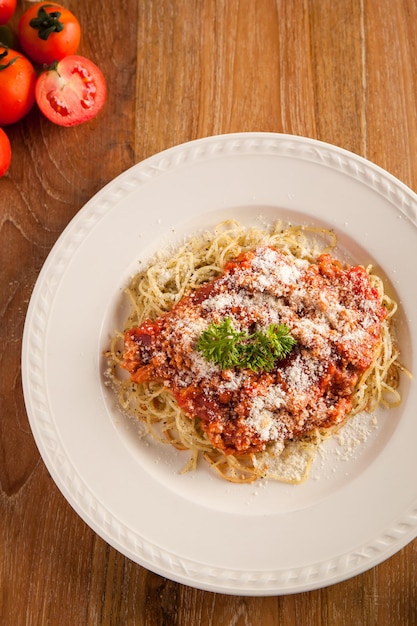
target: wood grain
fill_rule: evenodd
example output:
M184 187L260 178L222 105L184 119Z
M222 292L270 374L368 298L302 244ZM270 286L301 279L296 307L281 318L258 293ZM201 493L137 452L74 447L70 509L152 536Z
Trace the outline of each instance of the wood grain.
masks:
M90 197L115 176L142 159L175 144L214 134L244 131L273 131L309 136L341 146L376 162L416 191L417 187L417 6L414 0L124 0L115 3L84 0L67 2L84 27L80 52L100 65L108 82L108 99L104 111L92 122L69 130L53 126L34 109L24 120L7 128L13 150L12 166L0 183L0 617L1 625L89 625L268 626L303 624L310 626L417 625L417 540L377 567L350 580L320 590L280 597L249 598L210 593L183 586L141 568L107 545L76 515L50 478L34 443L25 410L21 386L20 355L24 320L30 295L45 258L65 226ZM19 1L15 22L29 2Z

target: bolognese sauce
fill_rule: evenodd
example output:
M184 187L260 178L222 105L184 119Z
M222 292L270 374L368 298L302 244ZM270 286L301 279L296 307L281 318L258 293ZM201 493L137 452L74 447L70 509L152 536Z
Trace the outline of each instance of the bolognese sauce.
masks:
M167 313L126 331L122 366L129 371L133 383L161 382L171 391L182 410L191 419L198 418L204 431L214 447L228 454L240 455L264 450L269 443L284 447L286 442L299 439L316 428L325 429L344 422L352 407L352 395L361 376L373 363L381 341L381 324L386 316L386 311L363 266L345 266L329 254L323 254L314 262L296 258L268 245L261 245L227 263L222 274L184 297ZM296 343L289 356L275 362L274 368L266 372L236 367L224 369L206 359L196 348L199 337L211 324L220 322L228 317L237 331L253 332L266 330L270 324L285 324Z

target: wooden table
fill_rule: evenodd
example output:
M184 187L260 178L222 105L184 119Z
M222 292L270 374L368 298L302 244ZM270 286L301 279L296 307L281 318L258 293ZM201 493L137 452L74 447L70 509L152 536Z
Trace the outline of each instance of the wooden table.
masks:
M21 339L27 306L35 281L49 251L68 222L100 188L131 165L170 146L209 135L241 131L270 131L302 135L332 143L370 159L417 191L417 3L412 0L119 0L112 2L73 0L67 3L84 26L80 52L100 65L109 83L106 108L92 122L68 130L51 124L35 108L23 121L7 128L14 153L9 173L0 181L1 324L0 363L0 623L6 626L114 624L242 626L315 625L417 625L417 540L369 572L325 589L281 597L249 598L216 594L182 586L143 569L107 545L75 513L49 476L32 437L23 401L20 370ZM20 1L18 15L30 3Z

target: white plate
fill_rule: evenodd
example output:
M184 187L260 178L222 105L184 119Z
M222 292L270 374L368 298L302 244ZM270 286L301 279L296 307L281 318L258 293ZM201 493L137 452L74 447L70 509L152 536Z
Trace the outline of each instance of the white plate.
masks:
M236 485L223 482L202 466L194 474L180 475L184 455L166 446L146 442L117 410L113 395L104 385L102 352L122 315L122 288L139 263L154 253L228 217L236 217L246 224L281 219L334 227L340 242L340 253L363 264L373 262L386 277L401 304L399 336L403 362L415 372L417 297L414 260L417 247L417 196L409 188L378 167L347 151L303 137L261 133L248 133L207 138L172 148L130 168L91 199L70 223L51 252L41 272L30 303L24 333L22 362L25 399L33 433L43 458L58 487L80 516L108 543L144 567L179 582L207 590L240 595L275 595L304 591L336 583L373 567L400 549L417 535L417 409L416 386L405 379L402 384L403 402L399 410L377 411L378 425L367 424L365 441L357 447L358 429L342 448L333 440L316 460L309 480L299 487L270 482L254 485Z

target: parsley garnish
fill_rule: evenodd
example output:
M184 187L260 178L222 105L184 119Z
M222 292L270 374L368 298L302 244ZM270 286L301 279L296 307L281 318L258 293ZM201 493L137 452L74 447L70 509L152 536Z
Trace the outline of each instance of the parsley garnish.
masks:
M276 361L287 356L295 345L296 341L289 333L289 328L283 324L270 324L265 332L257 331L251 334L233 329L231 318L225 318L220 324L212 323L200 336L197 343L197 350L201 352L207 360L216 363L223 369L227 369L235 367L251 369L253 371L269 371L273 368Z

